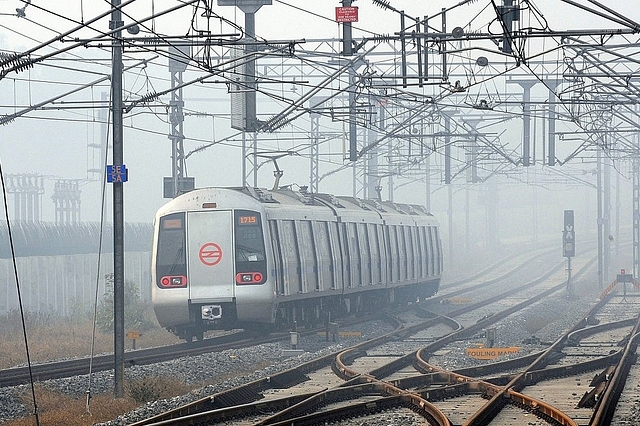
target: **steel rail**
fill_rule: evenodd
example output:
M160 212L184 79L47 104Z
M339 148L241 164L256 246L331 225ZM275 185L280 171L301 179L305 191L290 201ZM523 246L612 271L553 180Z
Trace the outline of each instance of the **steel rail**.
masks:
M360 416L367 412L378 411L382 407L387 408L396 407L402 405L407 406L429 420L431 425L449 426L450 422L444 414L433 404L418 395L368 376L360 376L356 382L363 380L368 381L362 384L358 383L348 386L341 386L321 392L314 396L268 418L256 424L258 425L314 424L319 421L333 421L347 417ZM346 407L339 407L331 410L309 414L310 410L320 408L339 401L351 401L367 395L379 395L387 398L356 404L350 404Z
M426 360L426 355L442 347L455 339L483 328L530 304L532 300L527 300L488 318L467 329L457 331L415 352L416 363L415 368L420 371L433 373L438 372L450 384L465 384L466 389L478 390L483 394L489 396L490 400L467 421L464 425L487 424L494 417L511 398L515 401L532 409L538 407L536 412L543 416L550 416L563 425L572 425L576 424L566 415L559 410L553 410L538 400L516 392L516 386L527 372L531 372L534 366L540 366L561 343L566 341L568 336L573 332L587 325L590 319L609 299L610 295L595 305L586 317L568 331L549 348L536 356L524 373L520 373L513 378L504 386L498 386L488 382L479 380L453 372L447 372L429 364ZM566 283L562 283L534 297L534 299L538 300L564 288ZM595 260L591 260L577 272L576 277L586 271ZM541 278L530 283L526 286L532 286L545 278ZM428 392L429 397L434 395ZM545 276L550 276L551 272Z
M527 383L527 374L538 369L546 364L553 353L558 351L560 347L566 344L569 335L575 331L584 327L589 323L589 318L594 316L611 298L611 293L599 301L589 312L584 319L580 321L558 339L523 371L517 375L497 393L490 395L490 399L464 423L464 426L470 426L487 425L507 403L517 401L521 404L526 404L531 407L539 405L535 399L518 393ZM557 409L555 409L554 419L563 425L575 425L575 422L568 416ZM516 395L516 399L511 398Z
M184 425L192 424L193 417L182 420L186 416L195 416L201 419L218 415L213 410L227 407L231 404L245 404L262 399L261 392L287 382L291 382L290 377L294 376L300 378L310 372L329 366L337 355L343 351L337 351L273 375L252 381L243 385L214 394L182 406L132 424L129 426L157 425L161 424ZM394 317L386 316L387 320L391 322L399 331L404 326Z
M197 418L201 421L216 416L223 416L234 410L228 405L235 405L242 404L246 410L266 409L265 401L255 402L262 398L261 392L274 386L274 384L282 382L303 381L305 373L333 364L335 367L335 359L340 353L334 353L282 373L283 376L292 375L293 379L276 375L258 380L199 400L134 424L136 426L156 424L189 424ZM396 338L414 333L413 328L406 329L397 321ZM437 317L424 322L434 324L449 321L452 327L460 327L457 323L443 317ZM378 381L375 377L358 375L353 383L364 383ZM353 351L349 353L356 358L361 351ZM312 402L304 402L305 397L299 401L303 406ZM379 342L392 336L373 339ZM419 332L420 325L414 329ZM431 408L428 408L435 413L439 413ZM350 381L342 385L347 386ZM312 401L312 396L307 397ZM189 417L182 420L185 416Z
M143 349L125 352L124 357L125 367L136 365L147 365L167 361L186 356L191 356L266 343L271 343L291 339L288 331L273 334L267 337L257 339L251 332L242 332L206 339L202 341ZM79 358L74 360L68 360L38 364L32 366L34 378L39 381L69 377L88 374L90 358ZM0 370L0 388L28 383L29 379L28 367L15 367ZM107 371L113 368L113 354L107 354L94 357L92 369L94 372ZM367 316L342 324L357 324L371 320L372 316ZM324 329L317 329L301 331L301 336L314 334Z
M607 425L611 424L612 417L615 411L616 405L622 392L631 367L635 362L637 358L636 351L638 343L640 340L640 316L639 316L631 337L625 346L624 351L620 360L616 366L613 376L607 385L604 393L598 404L589 424L594 426Z

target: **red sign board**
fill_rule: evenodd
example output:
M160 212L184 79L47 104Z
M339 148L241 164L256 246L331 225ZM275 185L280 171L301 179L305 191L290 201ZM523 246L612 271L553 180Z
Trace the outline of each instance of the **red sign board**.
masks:
M336 22L341 23L345 23L358 22L358 7L354 7L348 6L350 7L335 7L335 18Z

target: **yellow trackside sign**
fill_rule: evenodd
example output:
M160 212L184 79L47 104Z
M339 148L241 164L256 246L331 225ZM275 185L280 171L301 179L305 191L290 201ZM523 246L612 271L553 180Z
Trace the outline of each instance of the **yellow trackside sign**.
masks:
M477 359L483 360L487 360L492 359L508 354L518 353L521 347L507 347L503 348L483 347L475 347L473 348L467 348L466 351L467 356Z

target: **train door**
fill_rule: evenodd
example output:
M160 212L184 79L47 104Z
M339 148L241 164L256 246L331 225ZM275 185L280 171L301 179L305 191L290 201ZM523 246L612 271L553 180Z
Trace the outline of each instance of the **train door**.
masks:
M361 278L362 258L361 260L360 250L356 226L356 223L346 223L348 247L347 254L350 260L350 278L352 287L358 287L363 285L363 282Z
M438 257L437 249L437 245L434 245L434 239L433 232L434 228L430 226L428 229L428 248L430 255L429 262L431 274L436 275L438 274L436 267L437 263L437 255Z
M369 247L367 224L363 223L356 223L356 237L358 241L358 247L360 255L360 267L361 273L360 282L362 286L367 286L372 284L371 272L372 262Z
M231 301L234 296L234 267L232 234L233 224L232 211L208 211L206 212L188 212L187 223L187 249L190 269L188 274L189 284L189 299L194 300L204 300L220 302Z
M333 275L334 289L343 290L343 283L345 282L346 268L343 264L344 257L341 250L340 245L339 231L338 228L339 224L336 222L328 222L329 237L333 262Z
M296 221L296 233L298 237L297 241L300 255L301 273L303 284L303 293L311 293L319 290L318 283L318 270L317 261L314 250L314 243L312 235L311 221Z
M334 268L334 258L329 241L328 222L312 222L312 237L315 243L314 248L315 256L317 260L316 264L317 274L317 290L322 291L335 288L333 272Z
M285 295L285 271L283 263L283 258L281 244L282 239L280 238L278 226L276 220L271 220L269 223L270 232L272 240L272 250L274 258L275 272L276 285L277 295Z
M294 222L289 220L278 221L278 226L283 269L284 294L287 295L302 293L302 287L301 268Z
M436 265L437 273L439 276L442 272L443 264L443 259L442 244L441 239L439 233L439 228L433 226L435 243L434 242L436 257Z

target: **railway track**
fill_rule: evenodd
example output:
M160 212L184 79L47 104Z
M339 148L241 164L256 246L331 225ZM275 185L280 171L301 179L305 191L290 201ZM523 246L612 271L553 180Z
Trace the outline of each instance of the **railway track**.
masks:
M265 337L258 337L252 333L238 331L238 332L210 338L199 341L167 346L163 346L126 352L124 356L125 367L136 365L149 365L189 356L196 356L202 354L249 347L256 345L290 340L290 332L275 333ZM91 360L87 358L83 358L32 365L31 370L34 381L40 381L70 377L88 374L90 365L93 372L113 370L113 354L98 355ZM25 366L0 370L0 387L7 387L28 383L30 379L29 368ZM340 324L344 327L354 327L364 322L373 320L372 316L353 318ZM298 335L303 336L320 333L321 329L301 330Z
M147 365L175 359L186 356L192 356L211 352L250 346L263 343L283 341L289 339L289 332L274 334L266 338L258 338L248 333L240 332L195 342L124 352L125 367L133 365ZM113 354L108 354L95 356L92 360L85 358L58 361L32 365L31 370L34 380L39 381L69 377L87 374L91 363L91 368L93 372L107 371L113 369ZM30 379L29 368L25 366L0 370L0 388L28 383ZM483 276L491 273L507 262L512 262L518 257L513 255L501 260L468 278L451 283L450 286L457 287L462 285L472 279L479 279ZM302 335L315 333L319 330L301 332ZM364 318L354 320L353 325L361 323Z
M448 316L438 315L355 346L339 353L328 355L320 362L294 369L285 373L286 380L280 379L261 381L260 386L241 387L233 390L235 396L229 398L229 393L214 395L197 402L137 423L135 426L169 424L225 424L233 419L233 424L322 424L328 422L344 421L347 417L365 417L389 410L410 413L431 424L448 425L450 413L441 409L440 401L449 401L454 398L473 398L478 401L466 421L453 424L489 424L499 417L500 413L515 409L524 416L555 424L578 424L562 411L540 399L520 392L524 387L575 371L590 372L624 357L609 354L587 361L544 369L558 359L558 352L571 341L574 345L578 334L569 334L584 328L605 304L606 299L579 321L564 335L543 351L505 362L460 371L446 371L428 363L429 356L453 341L467 337L546 297L563 290L565 282L545 287L533 297L495 313L470 327L463 327L454 318L504 299L505 295L488 298L481 302L458 309ZM409 353L383 356L370 355L374 348L389 342L409 339L415 342L433 339L433 343ZM448 330L435 333L441 336L423 336L437 326ZM610 327L629 327L633 320L628 320ZM542 285L545 279L541 278L530 283L532 288ZM589 268L591 264L586 264L576 277ZM493 373L499 375L491 378L481 377ZM288 381L292 386L282 385Z
M633 371L636 338L628 339L629 347L610 353L585 355L598 339L591 336L612 334L607 328L625 336L631 333L633 317L620 321L609 321L620 316L616 311L599 313L606 325L590 326L595 320L595 311L573 327L574 332L561 338L545 350L503 362L452 370L438 367L430 359L449 344L474 336L522 309L565 289L565 282L551 278L558 275L560 265L528 283L464 305L440 303L436 299L416 309L412 320L402 319L394 331L339 353L330 354L297 367L205 398L133 424L322 424L328 422L347 422L349 418L372 419L390 412L402 419L401 423L410 422L436 424L513 424L515 418L529 424L609 424L616 411L606 407L615 407L624 386L624 370ZM515 281L518 273L531 274L502 261L502 267L508 270L483 285L466 280L455 289L457 298L469 293L468 300L475 300L474 292L493 287L504 290L504 281ZM553 387L556 380L575 381L581 387L564 402L559 400L552 403L541 384ZM397 345L400 341L417 348L386 353L385 344ZM190 350L211 351L206 340L196 345L178 345ZM613 379L613 372L620 372L617 386L613 380L587 381L589 374ZM581 415L571 410L572 400L594 401L579 408ZM611 352L612 342L607 342L599 350ZM257 343L236 336L240 344ZM431 312L431 308L438 308L447 314ZM113 367L108 356L107 370ZM602 397L607 389L611 396ZM287 339L287 335L273 338ZM582 269L590 268L587 262Z

